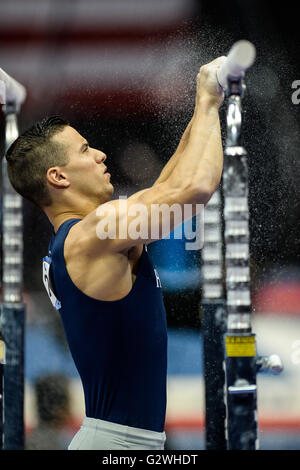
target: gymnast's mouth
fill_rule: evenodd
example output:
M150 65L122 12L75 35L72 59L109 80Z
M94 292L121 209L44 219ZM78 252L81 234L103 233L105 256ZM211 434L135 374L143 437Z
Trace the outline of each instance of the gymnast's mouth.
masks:
M103 172L103 174L110 177L111 176L109 172L108 173L107 168L106 166Z

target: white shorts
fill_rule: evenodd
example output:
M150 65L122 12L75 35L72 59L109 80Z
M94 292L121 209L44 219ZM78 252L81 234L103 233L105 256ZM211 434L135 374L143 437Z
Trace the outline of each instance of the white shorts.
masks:
M111 422L98 419L85 417L81 427L72 440L67 450L124 450L139 449L150 450L154 449L159 450L164 450L164 445L166 440L166 436L165 432L158 432L132 427Z

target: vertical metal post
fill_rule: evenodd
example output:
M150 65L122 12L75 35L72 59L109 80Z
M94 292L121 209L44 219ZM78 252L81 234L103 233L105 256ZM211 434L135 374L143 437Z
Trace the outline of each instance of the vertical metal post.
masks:
M258 448L257 423L256 349L255 338L251 328L251 314L252 308L250 286L249 245L248 175L247 154L244 148L238 144L242 120L242 109L241 102L245 87L243 79L228 79L227 140L226 145L223 178L224 210L225 231L224 235L225 243L226 288L227 292L227 332L225 336L225 359L227 426L228 450L254 450Z
M214 194L205 208L204 219L204 245L202 249L202 313L203 350L205 393L205 441L207 450L226 450L225 424L226 412L224 397L225 374L223 365L224 355L224 334L226 330L226 306L224 298L223 275L223 268L222 209L221 191L217 190Z
M4 449L3 448L4 430L4 426L3 418L4 420L3 411L4 403L3 399L4 395L4 374L5 352L5 344L0 328L0 450Z
M25 309L22 296L23 274L23 222L22 199L15 191L11 185L8 177L6 159L3 157L2 168L2 279L3 296L1 308L0 327L3 339L1 344L5 349L4 378L3 397L4 407L3 412L2 441L4 445L4 449L15 450L24 448L24 337ZM14 103L7 103L3 108L6 120L5 141L6 151L18 136L17 113L17 108Z

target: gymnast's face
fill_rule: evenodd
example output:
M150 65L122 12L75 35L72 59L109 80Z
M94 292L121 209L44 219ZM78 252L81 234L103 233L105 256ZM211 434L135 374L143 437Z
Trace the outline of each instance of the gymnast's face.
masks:
M101 151L90 147L86 139L79 134L74 128L67 126L62 131L56 134L52 139L64 145L69 158L68 164L60 168L65 179L66 187L70 189L73 194L75 193L94 200L97 203L105 202L111 198L114 190L113 186L110 181L111 176L107 171L107 167L105 163L106 155Z

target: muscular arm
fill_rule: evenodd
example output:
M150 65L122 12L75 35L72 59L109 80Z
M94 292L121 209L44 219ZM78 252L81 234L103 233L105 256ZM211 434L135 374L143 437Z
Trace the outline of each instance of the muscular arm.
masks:
M216 189L221 179L223 164L223 151L222 147L220 123L219 119L218 106L210 97L203 96L196 107L194 117L184 149L178 155L172 170L167 180L173 186L179 185L182 178L186 179L193 188L206 188L207 192L212 194ZM194 202L203 202L204 204L208 201L196 201Z
M211 63L201 68L197 78L197 92L195 109L193 117L183 137L175 154L165 167L158 181L151 187L134 194L126 200L126 204L121 204L119 200L114 200L101 205L97 210L91 213L75 226L77 230L81 230L80 239L85 246L84 251L88 251L91 255L108 252L120 252L134 246L153 241L151 230L154 228L155 234L159 233L159 238L166 235L163 229L163 215L154 220L152 216L152 210L154 206L164 206L169 208L173 205L181 206L182 212L181 220L176 219L172 214L170 219L169 232L173 231L176 226L185 220L184 209L185 204L191 204L194 216L199 209L195 204L206 204L217 187L221 177L223 161L223 153L218 109L222 99L222 94L217 85L216 76L217 66L221 65L223 57ZM143 235L136 239L132 238L128 229L124 235L123 227L130 227L132 222L136 222L136 216L140 216L140 224L146 224L148 228L147 234ZM116 237L99 237L99 231L105 232L103 222L113 221L112 225ZM122 237L120 234L122 226Z
M207 138L205 156L203 154L202 169L204 173L208 169L208 178L212 177L212 172L215 171L216 181L220 179L223 163L221 141L221 135L219 117L217 110L222 101L222 97L220 91L214 83L203 80L203 74L200 69L197 79L197 91L195 107L193 115L185 131L175 152L163 169L159 177L155 182L154 185L161 183L165 181L172 176L173 179L179 176L178 170L185 174L183 166L188 165L191 172L196 168L193 165L192 158L201 158L204 143L203 138ZM209 114L209 122L204 116L205 112ZM221 63L225 58L216 59ZM197 174L195 174L196 185L197 183ZM215 85L215 91L212 89ZM204 132L201 138L202 130ZM210 64L205 67L209 68ZM175 170L176 166L180 167Z

